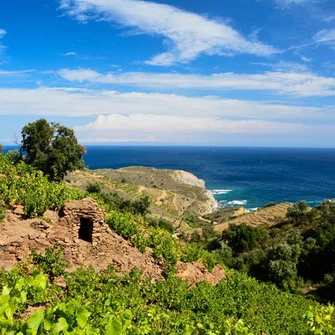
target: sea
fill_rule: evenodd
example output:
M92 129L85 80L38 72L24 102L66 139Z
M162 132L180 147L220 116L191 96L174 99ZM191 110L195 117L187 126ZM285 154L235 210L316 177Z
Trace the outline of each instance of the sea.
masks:
M325 199L335 198L335 149L305 148L266 148L244 147L177 147L121 146L88 146L84 159L87 166L91 169L97 169L108 168L115 169L128 166L145 166L159 168L184 170L192 173L205 181L207 189L212 192L220 207L243 206L250 210L254 210L270 202L295 202L305 200L311 207L319 204Z
M124 147L89 146L85 158L86 165L91 169L108 168L115 169L128 166L145 166L168 169L178 169L188 171L205 181L207 189L212 192L220 207L244 206L252 211L270 202L295 202L305 200L311 207L319 204L325 199L335 198L335 149L297 148L279 148L205 147Z

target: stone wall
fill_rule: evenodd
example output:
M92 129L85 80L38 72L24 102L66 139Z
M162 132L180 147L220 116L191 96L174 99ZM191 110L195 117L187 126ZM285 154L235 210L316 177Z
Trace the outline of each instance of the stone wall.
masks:
M60 223L70 228L74 236L88 242L92 243L93 246L96 246L102 239L102 235L108 231L108 226L104 222L104 213L101 207L97 204L95 200L91 198L86 198L82 200L74 200L66 203L64 207L60 213Z

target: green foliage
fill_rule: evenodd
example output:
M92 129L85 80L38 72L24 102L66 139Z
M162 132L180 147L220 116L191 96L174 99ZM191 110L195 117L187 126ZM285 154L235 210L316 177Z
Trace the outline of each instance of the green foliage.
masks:
M244 224L238 225L231 225L222 234L222 238L208 238L204 240L199 237L191 241L195 242L202 246L207 243L207 249L215 253L219 261L230 267L247 273L261 280L273 282L280 288L296 293L300 291L312 291L311 286L315 288L312 294L326 302L335 300L335 201L324 201L320 206L310 209L304 201L293 205L288 211L286 219L272 227L252 227Z
M5 217L5 210L1 205L0 208L0 223Z
M7 155L0 156L0 200L8 206L17 205L23 205L25 213L27 217L33 217L42 216L47 209L60 209L66 201L83 198L83 194L78 190L71 188L64 184L51 182L47 178L43 176L42 172L36 170L23 162L16 164L13 163Z
M156 219L152 218L148 218L147 220L150 227L151 226L156 228L160 228L165 230L171 233L174 233L175 231L175 230L172 223L169 221L163 218Z
M101 183L97 182L93 182L93 183L88 184L86 188L86 191L90 193L95 193L100 194L102 190L102 186Z
M267 208L272 207L277 205L277 203L275 202L269 202L271 203L267 203L267 204L263 206L263 208Z
M233 272L227 274L227 279L215 286L203 281L194 287L190 287L187 283L173 276L167 279L154 283L135 269L129 275L117 276L113 268L97 273L91 268L64 273L66 288L61 288L49 281L47 276L40 269L31 268L32 273L27 273L27 268L22 267L0 272L0 334L34 334L38 335L71 334L95 334L148 335L165 334L198 335L229 334L233 335L282 334L308 335L313 334L333 334L332 306L325 307L300 297L281 292L272 285L261 284L245 275ZM27 310L32 308L33 313L26 317Z
M10 161L14 163L18 163L21 159L21 156L18 150L11 150L7 152L6 155Z
M1 143L0 145L0 155L2 155L5 149L5 148Z
M296 224L309 224L312 222L314 215L314 211L311 211L308 205L303 201L302 201L295 204L291 207L289 208L287 213L287 217L291 223Z
M334 307L330 305L326 306L322 306L321 308L310 307L309 311L304 316L310 329L309 334L322 335L327 335L334 334L335 328L332 321L332 317L334 312Z
M48 275L50 279L54 279L55 277L59 277L65 273L65 271L69 264L62 256L63 254L63 248L57 246L52 247L54 248L47 248L44 255L40 254L33 250L31 255L32 261L38 268Z
M199 220L199 219L196 214L190 213L185 213L183 216L183 220L187 222L188 225L192 228L197 228L202 227L203 223L203 222Z
M150 202L150 198L147 196L143 196L138 199L131 200L121 197L118 193L114 192L90 192L97 195L97 200L101 200L104 204L110 210L117 210L123 212L127 212L135 215L139 215L146 216L149 212Z
M133 215L129 213L124 213L113 210L111 211L110 211L106 217L106 222L109 224L110 228L125 238L129 239L133 236L138 233L139 229L138 230L138 226L135 222L135 219Z
M228 229L222 233L222 237L224 241L227 241L228 245L232 248L235 254L237 254L249 251L261 245L265 242L267 238L267 234L268 234L266 230L262 228L254 228L245 224L238 225L234 225L230 224Z
M22 130L21 154L25 154L25 161L30 165L40 170L52 180L61 181L67 173L83 167L83 161L82 156L85 149L81 146L78 143L73 130L56 123L49 123L43 118L25 126Z

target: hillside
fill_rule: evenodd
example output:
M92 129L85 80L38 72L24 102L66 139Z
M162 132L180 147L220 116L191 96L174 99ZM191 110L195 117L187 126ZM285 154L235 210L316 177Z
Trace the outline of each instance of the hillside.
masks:
M134 199L147 194L151 200L151 211L154 217L162 217L173 222L175 227L179 227L182 230L189 228L183 217L189 213L193 213L197 215L203 215L212 212L216 206L216 202L211 193L206 190L204 182L188 172L175 170L158 169L143 167L129 167L116 170L107 169L105 170L83 171L78 171L71 173L66 177L66 181L71 185L78 187L83 190L91 183L95 181L101 183L107 192L116 192L125 198Z
M0 271L0 329L3 334L136 334L230 334L234 335L279 334L310 334L310 330L316 323L316 329L327 327L323 334L332 334L332 307L325 307L314 301L281 290L269 283L261 283L245 274L222 268L222 255L218 252L211 251L200 244L177 239L167 230L145 216L133 211L133 207L126 207L123 211L112 208L113 203L105 200L99 193L88 194L64 183L51 182L39 172L21 162L15 165L6 157L0 155L0 266L8 268Z

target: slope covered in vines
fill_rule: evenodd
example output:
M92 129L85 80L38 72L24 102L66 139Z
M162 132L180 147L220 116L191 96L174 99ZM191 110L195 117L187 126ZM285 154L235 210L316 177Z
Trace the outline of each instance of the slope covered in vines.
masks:
M169 229L158 223L147 220L140 203L130 204L123 209L113 207L113 202L98 193L91 193L105 210L106 221L113 230L144 252L148 247L152 250L152 254L165 270L165 280L153 282L135 269L128 275L118 276L112 267L97 274L93 269L79 269L74 272L68 272L58 249L48 250L46 255L33 254L30 261L8 271L0 271L0 334L237 334L332 334L332 307L326 307L305 298L281 291L273 285L262 283L243 274L227 270L227 277L216 286L203 282L193 286L175 276L177 261L203 261L210 270L218 263L217 256L194 243L182 242L173 237ZM84 198L87 194L60 183L51 182L39 172L22 163L13 164L8 157L0 155L0 200L3 214L18 204L22 205L27 217L42 216L46 209L60 209L68 200Z

